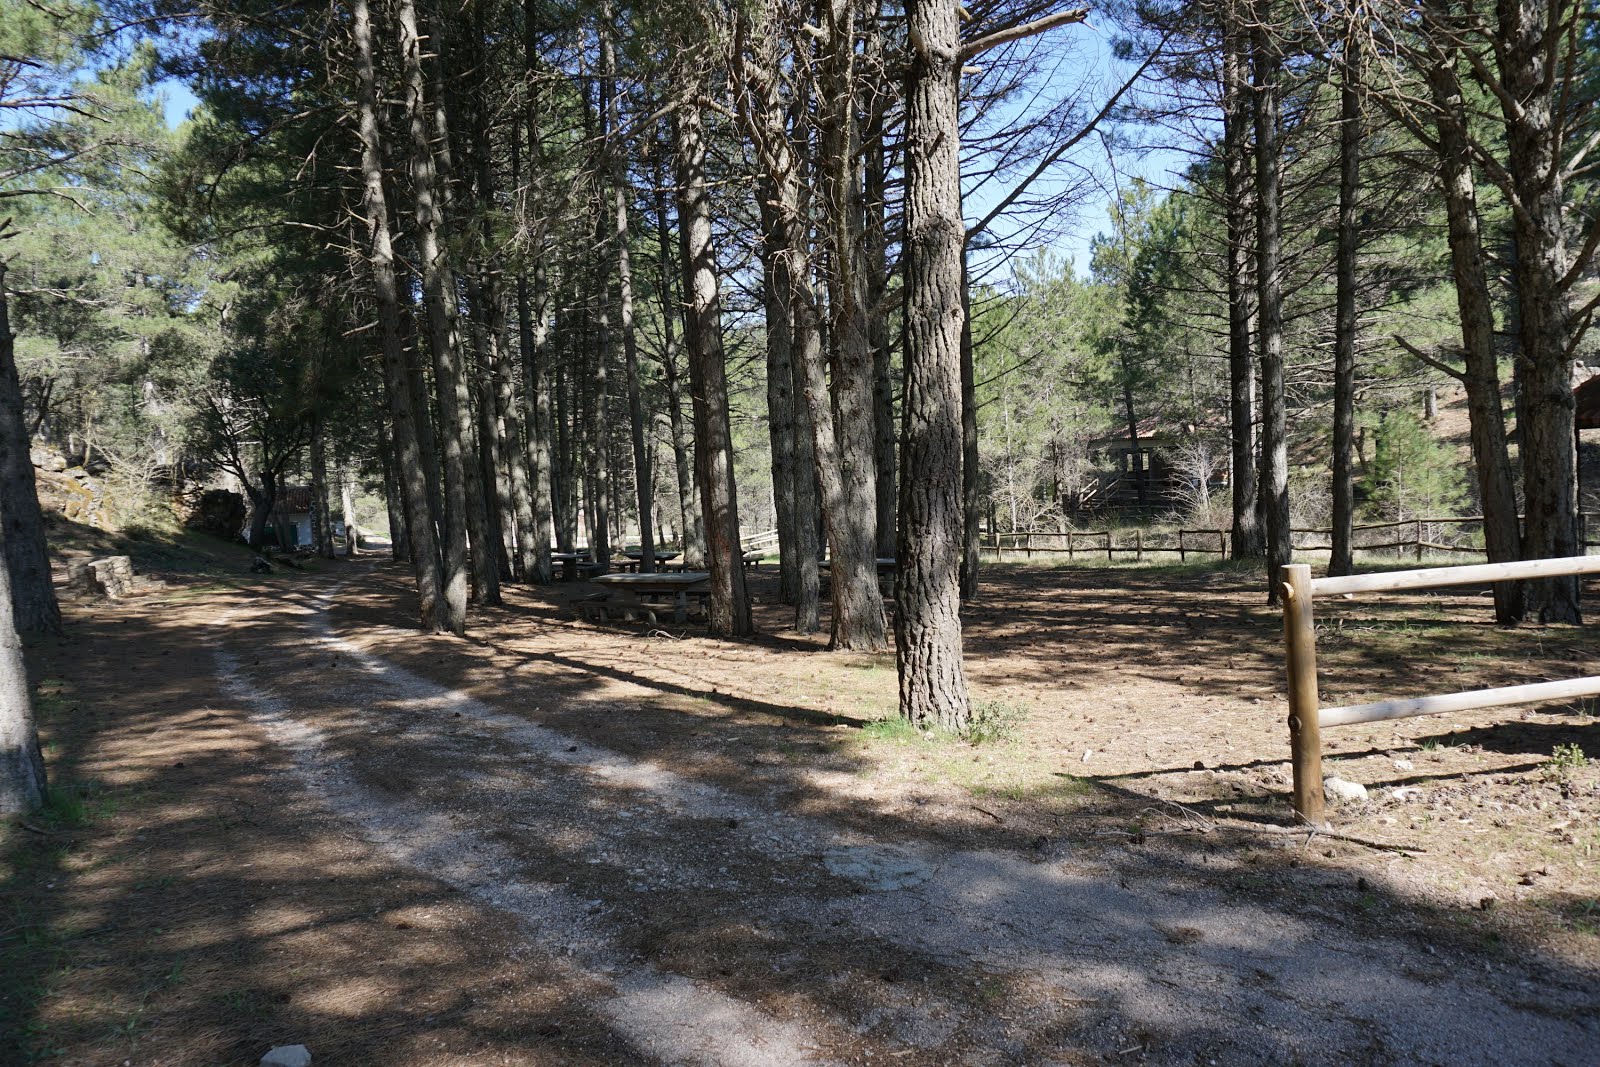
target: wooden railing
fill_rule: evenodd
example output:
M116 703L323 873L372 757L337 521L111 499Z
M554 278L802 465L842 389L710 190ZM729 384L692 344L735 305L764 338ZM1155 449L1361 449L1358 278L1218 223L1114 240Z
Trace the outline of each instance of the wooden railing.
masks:
M1230 557L1231 535L1227 529L1180 529L1174 532L1152 533L1136 528L1120 544L1111 530L1085 530L990 532L982 545L1003 562L1007 552L1026 556L1057 554L1074 561L1078 553L1113 560L1117 554L1132 555L1139 560L1160 553L1175 554L1181 562L1190 554ZM1451 543L1441 539L1440 528L1482 525L1481 515L1421 518L1353 525L1353 552L1404 551L1420 562L1429 553L1483 554L1480 544ZM1331 551L1331 530L1323 528L1296 528L1291 531L1295 551ZM1579 514L1583 548L1600 547L1600 540L1591 540L1589 515ZM1371 534L1384 539L1371 541L1362 535Z
M773 549L779 545L779 536L777 530L772 530L741 537L741 550L748 553L753 551Z
M1334 708L1321 708L1317 674L1313 601L1316 595L1346 595L1591 574L1600 574L1600 556L1581 556L1506 563L1411 570L1312 579L1309 566L1295 563L1281 568L1293 781L1293 806L1298 818L1313 826L1325 826L1320 734L1323 728L1507 705L1600 695L1600 676L1392 700Z

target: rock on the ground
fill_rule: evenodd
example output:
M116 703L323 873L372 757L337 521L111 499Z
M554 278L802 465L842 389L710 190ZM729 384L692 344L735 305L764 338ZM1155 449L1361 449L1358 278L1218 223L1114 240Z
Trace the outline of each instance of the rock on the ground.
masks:
M305 1045L297 1045L275 1046L260 1059L260 1067L310 1067L313 1058Z
M1364 785L1337 777L1329 777L1324 780L1324 794L1328 799L1337 803L1352 803L1366 800L1368 795L1367 791Z
M904 850L891 846L876 846L837 847L824 853L824 864L832 874L855 882L870 890L886 891L910 888L931 879L933 872L927 864Z

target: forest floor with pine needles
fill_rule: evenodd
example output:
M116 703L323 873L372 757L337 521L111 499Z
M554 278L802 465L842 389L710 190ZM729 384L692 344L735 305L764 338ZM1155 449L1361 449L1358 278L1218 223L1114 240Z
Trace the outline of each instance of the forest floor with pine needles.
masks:
M1349 728L1325 734L1328 772L1367 786L1368 801L1333 810L1333 836L1291 827L1277 614L1260 602L1260 576L1241 568L989 569L981 602L966 614L967 660L983 724L981 742L920 735L895 721L893 657L824 652L824 637L786 633L771 573L755 576L759 638L710 639L701 626L587 623L575 610L584 586L513 590L462 639L417 635L405 573L368 562L252 580L219 559L145 598L69 608L69 635L31 652L56 794L42 816L0 831L0 1063L252 1064L272 1044L307 1043L321 1064L774 1063L1584 1062L1600 1039L1600 722L1592 705L1492 710ZM1476 591L1335 603L1318 620L1325 703L1600 673L1596 626L1495 629Z

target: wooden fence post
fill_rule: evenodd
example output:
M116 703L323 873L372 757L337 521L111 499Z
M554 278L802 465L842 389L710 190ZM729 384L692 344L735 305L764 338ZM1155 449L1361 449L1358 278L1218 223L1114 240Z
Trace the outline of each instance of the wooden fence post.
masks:
M1067 533L1067 549L1070 561L1075 560L1074 550L1073 531L1069 530Z
M1113 558L1112 532L1108 530L1104 534L1105 538L1106 558L1108 562L1112 562Z
M1219 529L1217 532L1219 536L1219 555L1221 559L1225 560L1229 558L1227 534L1225 531Z
M1282 566L1284 627L1289 699L1289 718L1293 776L1293 804L1296 814L1304 823L1318 827L1325 826L1323 782L1321 769L1319 705L1311 570L1305 563Z
M1142 529L1136 528L1136 561L1143 562L1144 556L1142 538Z
M1421 519L1417 519L1415 523L1416 545L1416 560L1420 562L1423 558L1424 532L1423 523Z
M1178 549L1181 563L1186 561L1186 557L1184 539L1184 532L1181 528L1178 532Z

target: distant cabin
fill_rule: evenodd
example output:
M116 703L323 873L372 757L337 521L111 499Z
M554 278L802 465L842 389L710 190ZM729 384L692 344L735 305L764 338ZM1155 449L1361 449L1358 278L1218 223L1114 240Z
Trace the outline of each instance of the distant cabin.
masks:
M281 489L267 527L266 539L268 543L286 543L287 547L311 547L314 543L312 528L314 508L311 486L287 486ZM343 517L332 517L331 522L333 537L342 539L344 535Z
M1146 507L1171 508L1181 501L1184 488L1198 475L1175 467L1173 458L1187 454L1197 442L1197 428L1191 423L1169 423L1151 419L1139 422L1131 439L1126 429L1119 433L1093 438L1087 442L1091 472L1078 496L1079 511L1091 511L1106 507L1132 507L1140 505L1140 480L1144 483ZM1228 485L1228 456L1225 446L1217 447L1207 481L1212 488Z

